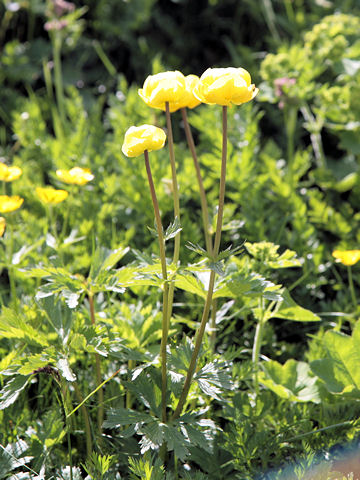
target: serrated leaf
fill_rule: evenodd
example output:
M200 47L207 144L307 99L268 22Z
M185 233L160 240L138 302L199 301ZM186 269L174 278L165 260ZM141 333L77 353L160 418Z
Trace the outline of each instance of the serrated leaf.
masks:
M73 323L73 315L72 310L68 308L61 302L56 300L52 297L43 298L40 304L46 313L46 317L48 321L51 326L55 331L61 340L62 344L65 345L70 335Z
M273 318L278 318L295 321L304 322L321 321L320 317L309 310L302 307L297 304L291 297L288 291L284 288L282 295L282 300L278 303L279 307L269 314L268 319Z
M296 256L296 252L289 250L287 250L280 255L278 252L279 246L272 243L263 241L264 242L252 243L246 242L244 245L248 251L256 260L260 262L264 265L270 268L275 269L295 267L301 266L300 260Z
M214 298L224 297L237 298L244 295L254 297L263 297L272 301L275 300L281 300L282 297L281 292L281 286L273 283L267 280L255 272L246 273L248 272L240 273L236 272L225 277L223 277L216 287L213 297Z
M18 369L18 373L22 375L29 375L31 374L36 370L45 366L49 364L49 357L45 354L41 353L43 354L30 355L32 356L26 357L23 361L23 365Z
M231 390L232 388L231 376L228 370L228 366L224 363L215 363L211 362L206 365L194 375L194 380L197 381L200 388L205 394L210 396L218 400L221 400L221 395L224 389Z
M31 377L29 376L18 375L8 382L0 392L0 410L7 408L9 406L15 402L21 392L27 385Z
M182 229L180 222L178 218L179 217L175 217L174 222L169 225L166 230L164 234L164 240L166 241L170 239L175 237Z
M320 403L320 395L316 376L311 375L310 366L304 362L298 362L291 358L283 365L275 361L270 361L263 363L263 371L259 373L259 381L268 388L282 398L285 398L291 401L308 402Z
M98 246L95 251L90 269L89 276L89 282L95 282L97 278L102 271L108 271L129 251L129 247L121 247L115 250L111 250L107 248L102 246Z
M181 273L176 276L175 281L175 286L183 290L197 295L205 299L207 293L202 283L199 279L195 278L195 276L190 273Z
M193 242L188 241L186 244L186 248L195 252L202 256L207 258L208 256L208 252L203 248L200 245L192 243Z
M48 342L47 339L42 332L32 327L27 320L20 315L16 314L13 310L3 306L0 318L0 337L21 339L32 345L48 346Z
M190 443L188 439L175 427L171 425L166 424L162 424L163 430L164 438L167 444L168 451L173 451L177 458L178 458L182 461L184 461L189 452L187 447L189 447Z
M140 423L146 423L153 422L154 419L149 414L128 409L122 408L117 408L111 410L107 412L107 418L102 426L105 428L118 428L119 426L130 425Z

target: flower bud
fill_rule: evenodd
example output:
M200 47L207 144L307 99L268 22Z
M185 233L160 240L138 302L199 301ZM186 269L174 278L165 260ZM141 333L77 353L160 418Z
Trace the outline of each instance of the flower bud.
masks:
M166 139L166 135L163 129L147 124L137 127L133 126L129 128L125 134L122 150L125 155L129 157L135 157L140 155L146 151L152 151L160 149L163 147Z
M229 106L232 104L239 105L247 102L253 99L258 94L258 89L251 82L251 76L245 69L241 68L227 67L229 68L210 68L205 71L200 78L200 80L194 90L194 95L202 102L208 104L216 104L224 106Z

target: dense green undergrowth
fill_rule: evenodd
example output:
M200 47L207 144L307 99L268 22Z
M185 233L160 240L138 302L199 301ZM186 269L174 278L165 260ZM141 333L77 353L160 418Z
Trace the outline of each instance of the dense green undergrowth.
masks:
M356 478L356 471L339 464L344 445L357 446L359 439L360 387L359 263L350 268L334 261L333 250L354 250L359 248L360 26L357 2L259 2L240 2L233 16L249 23L239 39L228 12L233 3L214 1L195 7L186 2L151 2L88 2L66 13L64 27L44 33L43 23L54 19L53 2L2 2L0 141L1 162L22 168L22 177L2 185L3 193L24 197L22 209L4 215L7 225L0 247L0 478L23 479L258 479L313 479ZM216 314L206 332L195 376L181 417L165 423L161 422L161 383L159 354L162 331L160 262L145 168L141 158L127 159L120 150L128 126L150 123L165 128L165 115L144 105L137 92L146 74L176 68L200 75L199 61L247 67L260 90L257 100L228 111L228 164L222 245L223 257L217 261ZM172 115L181 211L181 251L179 268L171 264L173 238L166 241L170 270L174 275L175 293L168 348L168 414L175 410L194 346L194 337L206 296L209 264L198 245L205 248L197 182L179 111ZM221 110L214 106L201 105L188 113L208 198L211 233L215 233L221 148ZM166 147L151 155L151 165L165 227L174 222L170 163ZM181 22L189 8L212 19L222 41L217 57L203 26L181 45ZM84 185L64 186L55 171L76 166L90 169L95 179ZM66 201L50 207L40 201L35 189L47 185L69 190ZM169 57L163 42L172 29L176 32ZM123 49L117 58L111 45L116 37ZM252 32L260 26L268 33L260 40ZM194 41L205 49L190 55ZM242 248L234 254L225 254L229 246ZM221 57L225 46L228 52L225 64ZM169 15L167 3L176 9Z

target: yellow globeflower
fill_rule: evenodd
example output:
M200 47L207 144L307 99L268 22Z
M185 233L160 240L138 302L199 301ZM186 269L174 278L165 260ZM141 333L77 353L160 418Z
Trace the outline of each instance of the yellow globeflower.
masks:
M22 172L22 168L15 166L10 166L10 167L3 163L0 163L0 180L8 182L10 182L17 179L21 176Z
M345 250L347 251L334 250L332 254L337 260L338 261L347 266L351 266L357 263L360 259L360 250Z
M132 126L126 131L122 148L124 154L129 157L135 157L140 155L146 151L152 151L160 149L163 147L166 139L166 135L163 129L147 124L138 127Z
M6 221L4 217L0 217L0 236L1 238L4 234L6 226Z
M21 207L22 204L24 200L20 197L16 195L14 196L0 195L0 212L2 213L6 213L14 211Z
M174 103L172 107L174 111L183 108L188 108L193 109L201 103L199 99L194 96L193 91L196 86L200 80L198 76L192 74L185 77L185 94L182 98L178 103Z
M200 78L200 80L194 90L194 95L202 102L208 104L216 104L224 106L228 106L232 104L239 105L247 102L253 99L258 94L258 89L251 82L251 76L245 69L241 68L227 67L229 68L210 68L205 71Z
M154 75L148 76L144 83L143 88L138 90L139 96L143 99L145 103L151 107L166 111L165 103L168 102L170 113L178 109L178 105L186 94L186 82L185 77L180 71L167 71Z
M36 192L41 201L46 204L57 204L65 200L68 196L68 192L64 190L55 189L51 187L37 187Z
M94 176L89 168L75 167L69 170L62 170L60 169L56 171L56 175L57 175L59 179L65 183L70 184L83 185L94 179Z

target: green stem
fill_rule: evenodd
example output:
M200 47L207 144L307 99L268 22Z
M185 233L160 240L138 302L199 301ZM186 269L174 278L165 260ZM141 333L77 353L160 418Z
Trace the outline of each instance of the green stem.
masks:
M98 399L97 422L98 430L100 437L102 434L102 426L104 418L104 393L102 388L99 388L97 393ZM102 383L101 366L100 358L99 354L95 351L95 365L96 383L98 387ZM90 293L88 295L91 324L95 327L95 311L93 295L94 294Z
M258 376L259 372L259 364L261 345L262 336L264 324L265 324L264 319L264 306L262 297L259 301L260 319L257 324L255 334L252 354L252 358L254 373L254 384L255 388L256 398L257 400L259 393L259 380Z
M169 152L172 175L173 198L174 204L174 217L180 221L180 214L179 191L177 179L173 136L169 103L170 102L166 102L165 105L166 118ZM173 281L171 282L169 287L168 298L168 329L170 326L170 319L172 314L174 291L175 286ZM174 243L173 262L176 268L179 259L180 245L180 232L178 232L174 239Z
M276 43L279 43L281 39L276 26L276 19L274 11L272 5L271 0L262 0L262 4L264 12L265 20L268 28L272 36Z
M166 351L168 335L168 313L169 291L165 250L165 243L159 207L152 175L149 159L148 151L144 152L145 163L151 197L154 209L159 243L161 265L164 284L163 289L163 306L162 329L162 334L160 350L161 362L162 386L162 421L166 424L167 418L166 408L167 386L167 358Z
M53 43L54 73L55 92L60 116L62 125L62 129L65 125L65 104L63 82L62 78L61 55L61 51L62 41L59 32L54 32Z
M201 207L206 249L210 256L212 253L212 242L209 225L209 215L205 189L203 183L200 167L197 156L194 142L187 116L187 112L186 108L182 108L181 110L188 146L192 155L197 178L200 196ZM215 299L212 303L211 318L211 328L210 339L213 351L214 350L216 338L216 320L217 302Z
M187 116L186 108L182 108L181 110L187 142L192 156L197 178L200 196L202 215L204 233L205 237L206 249L209 254L213 253L212 252L212 243L209 226L209 217L208 208L205 189L203 183L202 177L193 139Z
M326 160L324 152L322 143L321 130L323 123L323 119L318 116L315 118L311 111L310 107L305 103L300 109L303 116L305 120L309 125L311 127L310 136L311 141L317 164L318 168L326 168Z
M9 240L6 245L6 253L8 273L10 288L11 302L17 314L19 311L19 307L17 295L16 290L15 273L15 269L12 263L13 247L13 228L12 223L9 219L8 224Z
M290 105L285 105L284 110L285 119L285 123L287 138L287 170L289 182L292 187L293 185L293 170L295 138L295 133L297 120L297 116L298 110L296 106Z
M292 24L292 28L297 28L296 21L296 19L294 11L292 4L292 0L284 0L284 3L286 12L288 19L288 21Z
M91 428L89 416L87 409L83 403L83 398L80 391L78 384L75 381L73 384L76 396L78 400L82 405L81 405L80 409L82 413L84 421L85 432L86 446L87 455L88 459L91 455L92 451L92 443Z
M126 395L126 407L127 409L131 409L132 405L132 396L130 390L127 390ZM130 373L135 366L135 361L130 359L129 361L128 359L128 369ZM129 381L131 381L131 374L129 374Z
M215 271L211 269L207 295L200 325L197 334L194 348L181 395L176 408L172 417L172 420L176 419L180 416L188 395L194 373L196 367L198 354L199 354L206 325L208 320L213 294L215 279ZM214 259L218 254L220 245L223 215L225 195L226 175L227 145L227 107L223 106L222 128L223 130L222 155L220 181L218 212L214 247L213 252Z
M348 278L349 285L351 297L355 311L357 310L357 303L355 293L354 285L353 281L352 274L351 266L347 266Z

